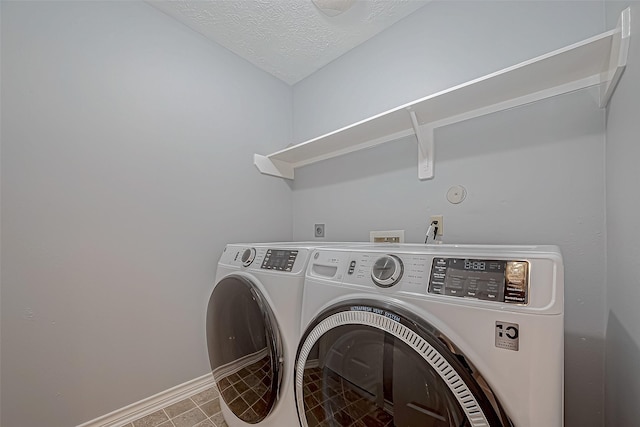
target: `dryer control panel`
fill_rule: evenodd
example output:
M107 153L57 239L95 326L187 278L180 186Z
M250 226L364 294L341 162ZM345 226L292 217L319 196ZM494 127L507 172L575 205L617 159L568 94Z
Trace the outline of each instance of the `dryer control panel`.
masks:
M278 270L279 271L291 272L298 254L298 250L273 249L268 248L261 266L262 269Z
M435 257L432 264L428 292L432 294L473 298L483 300L524 305L528 304L529 282L529 265L528 261L460 258L441 258Z

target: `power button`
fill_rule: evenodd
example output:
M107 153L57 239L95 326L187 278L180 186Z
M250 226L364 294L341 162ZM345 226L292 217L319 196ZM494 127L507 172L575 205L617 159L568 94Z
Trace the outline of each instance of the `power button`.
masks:
M354 260L350 262L349 271L348 269L348 274L351 275L354 273L356 265L356 261Z

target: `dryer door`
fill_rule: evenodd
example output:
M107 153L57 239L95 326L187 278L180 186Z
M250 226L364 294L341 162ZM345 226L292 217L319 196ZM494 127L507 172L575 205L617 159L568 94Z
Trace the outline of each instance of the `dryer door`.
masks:
M259 423L270 413L277 401L282 377L282 342L275 318L272 311L258 287L247 278L239 275L229 275L216 284L209 301L207 315L207 339L209 356L212 372L222 397L227 405L236 416L247 423Z
M299 347L296 363L295 384L296 403L302 426L331 425L342 426L499 427L512 426L485 381L466 361L464 357L441 333L426 322L397 307L373 301L353 301L330 308L317 317L307 329Z

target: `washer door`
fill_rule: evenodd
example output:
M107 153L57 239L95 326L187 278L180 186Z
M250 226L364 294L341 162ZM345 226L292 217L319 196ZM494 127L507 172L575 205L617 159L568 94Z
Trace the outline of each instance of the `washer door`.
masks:
M209 357L213 375L223 399L234 414L243 421L253 424L262 421L271 411L277 402L282 376L282 340L272 311L258 287L247 278L239 275L231 275L222 279L215 287L210 298L207 313L207 337Z
M297 409L302 426L330 425L343 426L497 427L512 426L486 382L467 362L465 358L446 337L426 322L400 308L375 301L353 301L330 308L317 317L307 329L299 347L296 363L295 389Z

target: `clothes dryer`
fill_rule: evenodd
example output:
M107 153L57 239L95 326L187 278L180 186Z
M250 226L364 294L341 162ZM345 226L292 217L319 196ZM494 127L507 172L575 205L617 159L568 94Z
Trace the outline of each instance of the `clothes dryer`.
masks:
M314 251L307 269L302 308L302 335L296 356L295 377L295 400L301 426L332 425L350 426L491 427L561 427L563 423L563 263L558 247L548 246L412 245L321 248Z
M206 326L208 352L213 375L221 395L221 406L223 415L229 427L245 427L251 424L258 424L262 427L294 426L298 424L292 388L293 367L295 352L300 336L299 325L304 275L312 248L331 243L299 242L279 242L273 243L232 244L227 245L218 263L214 287L208 304Z

